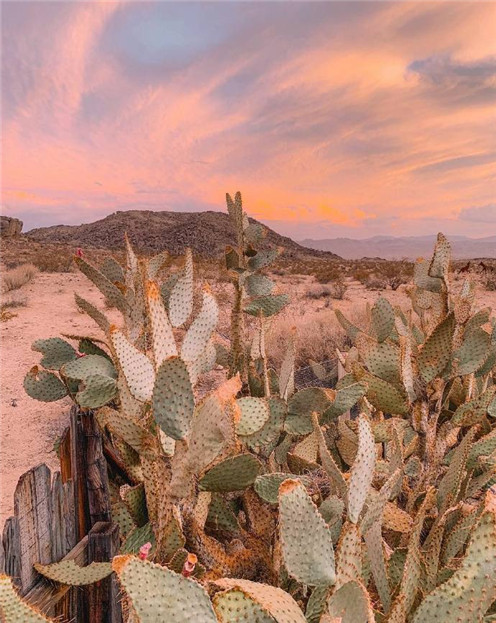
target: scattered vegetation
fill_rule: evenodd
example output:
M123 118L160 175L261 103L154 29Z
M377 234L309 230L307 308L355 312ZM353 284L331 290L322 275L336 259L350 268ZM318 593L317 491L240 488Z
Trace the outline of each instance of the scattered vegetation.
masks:
M19 289L33 279L37 272L37 270L35 266L31 264L24 264L3 272L1 280L1 284L2 292L4 293Z

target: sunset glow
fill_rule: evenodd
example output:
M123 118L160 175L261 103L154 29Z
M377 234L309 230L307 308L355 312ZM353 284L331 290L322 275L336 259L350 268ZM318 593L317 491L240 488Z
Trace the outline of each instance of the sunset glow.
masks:
M118 210L139 209L188 211L223 210L224 192L242 190L247 212L294 239L346 236L361 238L378 234L415 235L442 232L486 237L496 233L496 3L489 2L363 2L231 3L155 2L3 2L2 7L2 211L25 221L25 230L44 225L90 222Z

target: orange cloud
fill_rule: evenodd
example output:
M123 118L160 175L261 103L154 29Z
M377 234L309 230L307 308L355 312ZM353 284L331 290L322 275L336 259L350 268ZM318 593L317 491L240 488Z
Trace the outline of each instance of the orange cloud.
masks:
M462 209L490 204L495 170L494 98L496 94L496 48L493 29L496 5L489 3L315 3L310 11L304 4L198 5L167 3L55 3L45 10L35 2L4 6L3 49L4 55L2 190L8 209L36 226L36 211L58 219L65 205L68 220L90 219L118 209L222 209L224 191L243 190L248 211L260 219L288 224L286 231L297 237L302 223L315 238L328 225L334 231L365 233L371 232L426 233L435 219L457 231L482 235L486 232L478 225L455 218Z

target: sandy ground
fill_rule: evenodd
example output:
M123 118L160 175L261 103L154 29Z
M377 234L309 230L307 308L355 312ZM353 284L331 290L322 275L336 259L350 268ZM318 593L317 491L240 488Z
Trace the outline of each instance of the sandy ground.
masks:
M32 281L21 289L22 294L27 297L27 306L13 310L18 316L0 324L1 352L1 386L0 399L1 416L0 477L0 527L13 510L13 495L19 477L30 468L44 462L53 470L58 469L58 460L53 449L56 440L67 424L71 402L69 398L53 403L42 403L32 399L23 390L23 379L26 372L40 361L41 353L31 350L31 344L37 339L56 337L62 333L101 336L98 328L88 316L79 312L74 301L75 291L94 303L101 305L102 298L98 291L82 275L65 273L61 274L38 273ZM118 323L119 314L113 311L112 315Z
M69 273L41 273L20 290L27 298L27 306L14 310L17 316L0 324L1 352L1 380L0 405L1 409L0 454L0 527L13 510L13 495L19 477L31 467L44 462L53 470L58 469L58 460L52 447L67 424L71 402L68 398L55 403L42 403L29 398L23 390L23 379L26 371L40 360L41 354L31 350L31 344L36 339L60 336L62 333L101 336L96 326L89 317L78 312L74 300L75 291L102 308L102 296L82 275ZM372 303L382 294L394 305L408 306L408 300L402 287L397 291L386 290L381 292L368 291L358 282L349 282L345 299L339 301L326 298L314 300L307 297L307 292L323 287L313 281L313 277L288 275L278 278L281 290L291 293L292 302L281 316L280 322L298 326L302 323L321 322L335 322L333 309L340 309L351 317L368 302ZM481 290L477 299L479 307L489 306L496 310L496 292L486 292ZM228 318L224 312L221 316L220 331L227 332ZM121 323L118 311L107 312L116 324ZM320 335L313 335L317 343Z

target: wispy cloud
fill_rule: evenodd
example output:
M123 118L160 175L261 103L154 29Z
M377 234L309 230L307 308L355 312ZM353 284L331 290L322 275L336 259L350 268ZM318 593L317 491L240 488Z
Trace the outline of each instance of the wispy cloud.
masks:
M2 42L3 208L24 218L27 226L95 219L118 209L222 209L224 191L243 190L248 211L291 235L317 237L324 226L335 234L426 233L434 218L452 233L482 233L476 219L463 218L467 206L486 206L492 202L496 132L492 100L495 96L496 48L493 29L496 7L493 3L210 3L206 2L98 3L23 2L3 4Z

